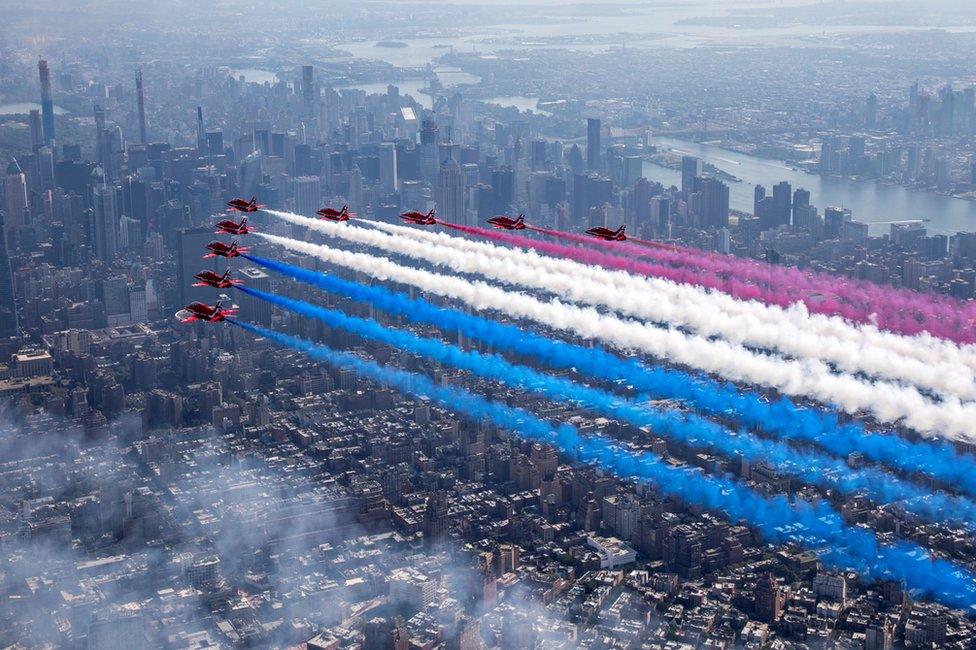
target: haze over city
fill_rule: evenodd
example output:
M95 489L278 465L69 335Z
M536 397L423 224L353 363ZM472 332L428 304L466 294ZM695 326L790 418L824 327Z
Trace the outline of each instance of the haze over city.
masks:
M0 620L3 648L262 648L400 650L527 648L971 648L976 635L976 6L964 0L622 0L615 2L480 0L272 1L0 0Z

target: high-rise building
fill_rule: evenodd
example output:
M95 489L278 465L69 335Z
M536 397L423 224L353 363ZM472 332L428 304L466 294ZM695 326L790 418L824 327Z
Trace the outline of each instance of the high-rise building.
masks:
M95 187L93 191L93 222L92 232L94 239L94 253L97 258L106 262L112 262L118 252L118 218L116 214L116 197L115 188L105 183L103 178L102 184Z
M873 93L868 96L865 105L865 113L864 124L866 129L874 129L877 123L877 111L878 109L877 96Z
M622 185L626 186L630 186L643 177L643 166L644 160L642 156L627 156L623 158L623 180Z
M363 192L363 180L362 173L358 165L354 164L349 173L349 189L347 199L349 203L349 207L351 211L365 211Z
M844 223L852 220L852 213L850 209L829 206L824 209L824 237L828 239L840 238Z
M803 212L810 203L810 192L802 188L798 188L793 192L792 207L792 223L796 226L798 219L798 214Z
M578 144L573 144L566 156L568 166L574 175L580 174L584 171L584 167L582 153Z
M41 89L41 105L44 142L48 144L52 143L55 138L54 109L49 69L46 60L41 59L38 63L39 74Z
M492 202L491 211L497 214L503 214L508 212L511 208L515 200L515 178L514 171L509 167L502 167L492 171Z
M114 178L113 160L114 138L113 131L107 128L106 115L105 109L101 106L97 104L92 108L96 126L96 161L101 168L106 178L110 180Z
M27 184L25 175L16 159L12 159L7 169L4 181L5 209L7 216L7 230L29 224Z
M130 294L127 279L123 276L108 277L101 281L101 297L105 312L107 325L111 327L130 324L131 320Z
M765 186L757 184L754 188L754 200L753 215L757 216L759 215L760 207L759 207L762 202L766 197L766 190Z
M314 68L310 65L303 65L302 68L302 87L301 87L303 99L306 103L312 102L315 98L314 75Z
M31 109L29 113L29 126L31 145L32 149L35 149L45 144L44 139L43 128L41 120L40 113L37 109Z
M785 596L772 574L768 572L758 580L754 589L755 607L755 614L758 619L767 622L776 621L782 613L785 603Z
M309 136L313 136L311 140L313 143L318 134L318 90L314 78L314 68L310 65L304 65L302 68L302 75L301 86L303 106L303 122L305 123L304 136L301 142L306 143L310 141Z
M636 179L630 193L630 212L628 222L637 227L643 227L649 224L650 218L650 202L654 189L652 183L645 178L641 177Z
M613 196L611 180L594 172L589 172L584 174L574 176L572 204L573 205L572 216L575 220L579 221L587 218L591 208L602 208L605 204L612 203Z
M816 236L822 235L822 221L815 206L808 204L804 205L794 205L793 214L793 226L795 230L808 232Z
M789 225L791 221L792 203L792 189L789 181L783 181L773 186L773 192L772 217L773 221L772 226Z
M681 163L681 192L687 195L695 190L695 179L701 177L703 173L703 164L701 159L691 156L683 156Z
M209 151L207 136L205 132L202 106L197 106L196 110L197 116L197 133L196 135L198 152L202 155L209 154L213 155L213 152Z
M882 621L868 625L865 631L865 639L864 646L865 650L891 650L893 646L893 635L890 624L886 618Z
M666 236L670 236L669 228L670 224L671 199L663 196L659 196L650 198L650 209L649 218L651 223L658 234Z
M240 307L242 317L249 321L266 326L271 326L272 322L273 309L271 303L251 295L243 294L237 297ZM259 268L253 267L246 267L238 270L236 275L243 280L245 285L266 293L271 291L271 279L269 275Z
M462 172L459 163L453 158L447 158L442 162L435 190L435 200L437 211L444 219L461 223L465 223L464 208L464 188Z
M223 131L208 131L206 134L206 152L211 156L215 156L224 154L223 135Z
M315 212L321 207L321 191L320 187L321 183L319 176L300 176L293 179L292 183L294 196L295 208L296 213L308 216L314 216Z
M830 173L833 169L833 157L834 151L832 138L828 137L823 140L820 149L820 155L819 168L822 173Z
M419 151L421 178L431 183L436 178L439 171L439 166L437 145L438 141L438 127L435 120L426 117L421 123Z
M602 154L601 147L601 131L602 127L601 120L596 118L587 118L587 149L586 153L587 169L598 172L602 170L601 163Z
M708 228L722 228L728 225L729 209L729 187L717 179L709 178L702 178L699 184L699 190L701 194L700 212L701 226Z
M0 213L0 338L12 337L18 335L18 324L10 263L6 240L6 232L3 213Z
M391 142L385 142L380 144L379 151L379 188L380 192L383 196L387 196L396 192L399 188L397 162L397 152L395 143Z
M137 105L139 125L140 143L145 144L147 143L145 103L142 69L138 69L136 74Z

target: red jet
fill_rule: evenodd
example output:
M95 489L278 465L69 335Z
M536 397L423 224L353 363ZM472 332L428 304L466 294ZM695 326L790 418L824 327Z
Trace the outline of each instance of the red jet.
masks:
M220 322L224 320L228 317L235 316L238 310L234 308L223 309L220 300L214 306L210 306L204 303L198 302L194 302L184 308L181 312L187 315L181 318L181 323L189 323L197 321L204 321L212 323Z
M224 220L217 223L215 234L245 235L255 231L247 225L247 217L242 217L239 223L232 220Z
M194 279L199 280L191 286L198 287L203 287L208 286L219 289L229 288L233 286L241 284L242 280L230 278L230 270L228 269L222 276L210 270L202 271L194 275Z
M416 211L403 212L399 217L409 223L417 225L434 225L438 222L435 217L435 210L433 208L426 214Z
M524 220L524 214L519 214L519 216L514 220L507 216L503 215L491 217L486 221L491 225L497 229L516 230L524 230L526 227Z
M250 201L240 198L233 199L226 204L230 211L237 211L249 213L257 211L267 206L256 203L256 197L252 197Z
M315 213L323 219L336 222L348 221L352 217L357 215L349 211L347 206L344 205L340 210L336 210L330 207L324 207Z
M586 230L586 234L608 241L623 241L627 239L625 232L625 225L621 225L616 231L603 227L596 227Z
M225 257L230 258L240 256L241 254L249 252L249 248L239 247L235 239L230 245L220 241L214 241L207 244L206 249L210 252L203 256L204 259L219 257Z

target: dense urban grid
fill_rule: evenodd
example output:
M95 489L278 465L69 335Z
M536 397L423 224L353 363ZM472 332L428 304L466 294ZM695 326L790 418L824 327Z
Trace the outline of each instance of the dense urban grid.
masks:
M711 260L750 259L767 275L756 287L801 268L831 281L871 281L882 294L971 309L976 290L976 32L870 28L873 13L850 10L851 30L823 33L837 2L816 13L800 2L735 15L692 7L660 22L641 5L621 5L621 27L603 29L606 9L596 5L515 7L500 17L494 7L389 3L298 9L177 2L165 18L141 2L72 12L45 0L14 11L0 30L0 157L0 646L104 649L245 647L366 648L812 648L973 647L975 603L924 586L924 572L965 581L976 572L976 481L945 458L974 460L973 381L954 380L976 335L969 310L948 334L930 330L923 316L899 329L870 309L861 320L887 345L892 331L954 352L929 371L894 354L854 359L829 349L811 356L866 395L859 404L819 382L801 340L780 340L692 313L604 298L623 288L648 291L651 264L692 249ZM562 426L626 455L656 457L662 477L677 470L832 523L913 559L905 571L853 570L809 536L675 494L663 481L626 473L584 445L565 445ZM811 30L767 43L705 40L671 46L683 29L734 25L756 30L800 23ZM493 414L447 405L434 385L539 418L563 434L541 439ZM467 282L495 279L526 301L471 299L409 279L412 268ZM619 228L662 258L618 248L581 249L568 233ZM743 343L712 366L675 350L694 336ZM572 302L587 304L596 320L621 311L621 334L573 330ZM232 237L213 232L238 196L262 206L243 215L254 232ZM180 323L190 303L220 301L239 313L225 322ZM404 234L400 214L432 210L448 235ZM675 335L660 350L627 329L633 318ZM911 197L913 214L861 211L881 196ZM522 214L528 230L481 232L492 217ZM247 247L242 256L201 259L214 239ZM834 297L816 293L802 309L826 320ZM348 225L315 218L325 205L355 214ZM775 162L778 175L759 183L746 172ZM532 300L566 316L533 320ZM241 285L197 282L207 268ZM799 369L794 379L770 379L781 363ZM549 282L559 271L575 277L560 290ZM775 297L750 301L779 315ZM948 26L976 16L949 12ZM674 288L675 303L699 295ZM729 357L749 368L719 367Z

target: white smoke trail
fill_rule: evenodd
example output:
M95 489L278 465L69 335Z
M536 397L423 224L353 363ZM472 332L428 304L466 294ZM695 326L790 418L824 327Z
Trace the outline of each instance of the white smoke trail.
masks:
M365 223L388 233L435 245L446 245L457 249L504 259L527 266L537 266L575 278L586 277L616 291L603 291L601 304L625 314L669 322L691 328L704 336L720 336L730 341L778 351L784 354L804 358L818 358L835 364L844 370L904 381L928 389L966 399L976 398L976 346L956 344L930 335L907 336L881 330L871 325L855 325L839 317L810 313L802 302L786 308L754 301L744 301L725 294L660 278L641 276L562 258L545 256L535 251L503 246L444 233L361 219ZM649 296L662 297L670 302L649 304ZM670 312L670 316L658 316Z
M883 382L869 383L850 375L834 374L821 362L786 360L752 352L724 341L715 341L601 313L593 308L565 304L557 300L544 301L518 292L507 291L483 282L436 274L425 270L399 265L386 258L342 250L262 233L254 233L259 237L273 243L376 278L410 285L437 295L459 300L476 309L493 309L516 318L526 319L584 337L599 340L623 350L638 350L732 380L773 387L785 394L816 399L835 406L848 413L868 412L881 422L900 422L926 435L944 435L976 441L976 407L953 398L937 403L922 396L916 389Z
M870 345L872 337L862 336L860 345L848 340L812 332L803 327L802 317L790 322L781 308L770 308L758 302L744 302L723 294L655 278L646 278L511 248L377 222L366 222L398 236L308 218L287 213L274 212L282 219L349 241L420 259L464 273L470 273L524 287L547 290L577 302L608 307L625 315L686 327L705 337L719 336L734 344L746 344L803 359L818 359L830 362L841 370L895 380L963 400L976 400L976 384L972 373L964 365L948 363L932 355L925 360L895 355L890 349Z

